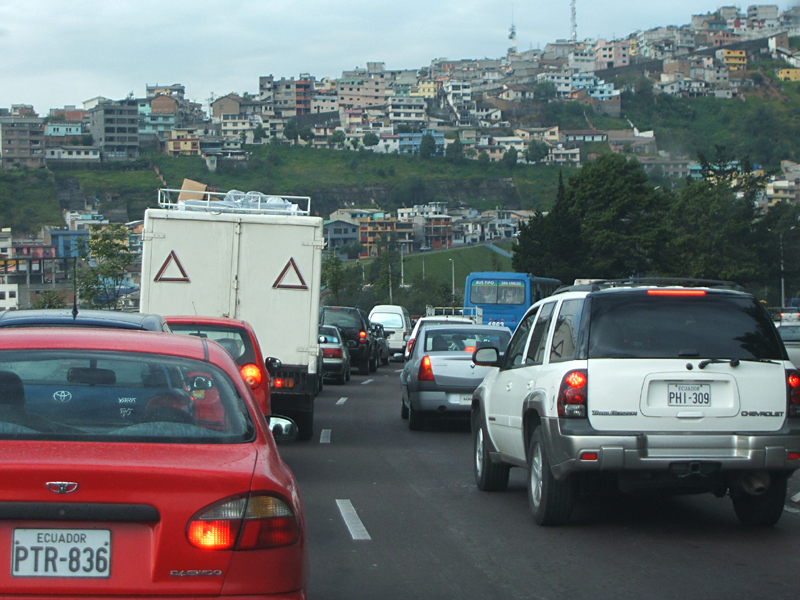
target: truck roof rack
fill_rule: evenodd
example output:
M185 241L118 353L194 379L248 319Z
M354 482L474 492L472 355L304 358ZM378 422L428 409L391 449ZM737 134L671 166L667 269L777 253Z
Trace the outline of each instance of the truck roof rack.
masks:
M171 210L207 212L212 214L235 213L310 216L310 197L303 196L269 195L257 191L243 192L236 190L225 192L183 190L162 188L158 192L158 204L160 208Z
M598 291L606 289L628 287L703 287L723 290L744 291L744 288L735 282L719 280L705 279L659 277L644 277L642 278L608 279L586 280L576 280L575 284L563 286L557 289L554 294L563 293L571 291Z

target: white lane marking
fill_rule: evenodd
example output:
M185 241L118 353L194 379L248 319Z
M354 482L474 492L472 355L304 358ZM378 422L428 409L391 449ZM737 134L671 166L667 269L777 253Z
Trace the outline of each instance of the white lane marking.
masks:
M331 437L331 429L324 429L321 431L320 442L323 444L330 443Z
M346 397L341 397L336 403L336 405L342 405L346 402L348 398Z
M365 385L370 383L374 381L373 379L367 379L361 383L361 385Z
M795 508L787 506L784 506L784 510L787 512L794 514L800 514L800 509Z
M395 373L402 373L403 371L403 369L398 369L400 370L395 370Z
M370 536L357 514L355 509L349 499L337 499L336 502L342 517L350 533L353 540L371 540Z
M800 503L800 493L798 493L791 497L792 502Z

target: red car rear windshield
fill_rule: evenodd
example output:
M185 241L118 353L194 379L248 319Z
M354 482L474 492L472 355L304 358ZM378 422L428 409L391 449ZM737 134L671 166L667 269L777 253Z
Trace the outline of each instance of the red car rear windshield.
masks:
M248 331L242 327L235 327L219 325L180 323L170 323L171 332L209 339L221 344L232 357L239 366L257 362L255 350Z
M777 332L767 313L751 297L710 293L699 296L657 296L638 293L607 293L592 296L588 351L588 358L721 358L747 360L783 360L783 354Z
M135 441L194 443L240 443L254 439L254 427L246 404L225 372L210 363L188 359L149 354L75 350L71 351L32 350L23 352L0 352L0 439L40 438L85 441L105 440L118 442Z

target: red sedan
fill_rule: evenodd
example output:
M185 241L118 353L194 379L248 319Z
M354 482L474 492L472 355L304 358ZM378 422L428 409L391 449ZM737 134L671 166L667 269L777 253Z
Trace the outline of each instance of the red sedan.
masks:
M218 345L196 337L110 330L38 329L0 331L0 564L0 589L5 597L203 597L305 599L308 562L303 511L296 480L279 456L274 440L296 436L295 423L278 417L266 421L231 357Z
M266 364L277 360L272 358L264 359L260 346L252 326L245 321L218 317L190 316L166 316L165 318L172 332L211 339L222 345L231 355L239 367L242 378L247 382L264 414L270 416L270 376ZM280 363L275 363L277 368Z

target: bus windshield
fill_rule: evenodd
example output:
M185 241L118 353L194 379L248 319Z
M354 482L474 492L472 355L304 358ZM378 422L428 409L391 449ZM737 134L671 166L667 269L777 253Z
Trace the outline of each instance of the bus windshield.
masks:
M493 304L514 305L521 305L525 303L525 282L517 280L495 280L479 279L472 282L470 288L470 301L475 305Z

